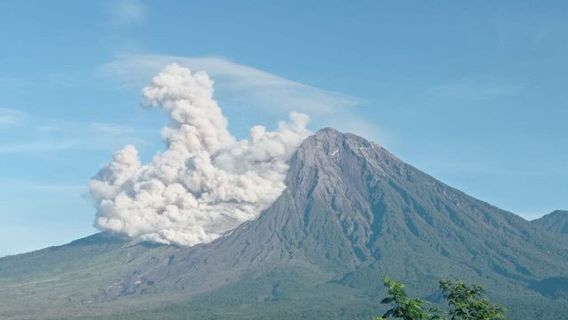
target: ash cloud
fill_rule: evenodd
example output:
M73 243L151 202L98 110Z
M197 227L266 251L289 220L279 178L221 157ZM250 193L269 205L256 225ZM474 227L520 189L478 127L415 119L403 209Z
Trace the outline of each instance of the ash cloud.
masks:
M311 133L306 127L310 119L304 114L292 112L288 121L280 122L276 131L269 131L263 126L252 127L248 140L237 140L228 130L227 121L213 96L213 82L205 72L193 73L188 69L172 63L152 79L151 84L143 89L144 106L162 109L168 113L171 122L160 131L167 148L163 152L156 155L150 163L144 165L139 159L137 149L130 144L114 155L112 161L100 170L90 183L90 192L97 208L95 224L99 229L119 233L140 240L191 246L212 241L246 221L254 219L280 195L285 188L284 179L289 166L285 163L298 146Z

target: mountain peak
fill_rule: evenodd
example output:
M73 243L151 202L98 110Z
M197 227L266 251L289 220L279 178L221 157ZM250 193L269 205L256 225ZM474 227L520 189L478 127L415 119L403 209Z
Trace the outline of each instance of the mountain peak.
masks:
M341 135L343 134L339 131L331 127L326 127L321 129L316 132L316 135Z
M328 127L318 131L313 135L309 137L304 141L303 145L306 145L310 147L313 147L317 145L322 147L325 146L334 146L336 147L341 144L344 140L348 138L348 134L343 133L333 128Z
M289 162L291 166L287 179L287 186L295 185L293 180L301 176L303 181L308 177L313 177L320 180L325 176L339 178L344 178L340 185L351 185L354 179L359 180L366 176L383 175L388 172L393 175L407 175L418 170L402 161L388 151L377 144L371 142L360 136L349 133L343 133L335 129L327 127L318 131L303 142ZM309 173L310 170L317 170L318 174ZM327 179L332 181L337 179Z
M552 212L543 216L542 217L532 221L532 223L550 232L561 234L568 234L568 210L556 210Z
M338 130L330 127L326 127L317 131L312 137L321 140L329 139L333 140L342 139L353 139L358 140L365 141L369 143L367 140L361 137L351 133L345 133Z
M325 127L325 128L318 130L311 138L322 141L327 140L335 141L348 139L362 143L373 144L364 138L354 134L350 133L344 133L336 129L329 127Z
M379 158L383 158L387 151L368 141L358 136L348 133L344 133L332 128L324 128L307 138L300 146L294 155L290 160L290 169L287 179L287 186L291 188L298 187L298 183L302 181L319 182L325 181L342 185L351 183L348 181L338 181L338 179L345 176L345 169L350 167L354 168L365 169L365 164L374 163L373 167L380 167L375 161ZM361 174L354 171L352 173L357 175Z
M302 155L306 155L307 154L330 159L329 157L338 155L342 151L348 150L362 157L369 157L367 153L361 154L362 150L372 150L375 152L388 153L386 150L371 142L362 137L349 133L344 133L332 128L328 127L320 130L305 140L299 148L297 154Z

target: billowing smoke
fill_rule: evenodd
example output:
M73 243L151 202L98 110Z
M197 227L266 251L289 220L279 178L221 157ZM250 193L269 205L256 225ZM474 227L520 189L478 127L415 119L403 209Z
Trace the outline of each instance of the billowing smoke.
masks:
M149 164L141 164L136 147L129 145L117 152L110 163L101 169L90 183L90 192L97 208L96 225L100 229L124 234L136 239L189 246L214 240L247 220L254 219L280 195L285 187L283 182L288 168L286 161L298 146L310 133L306 128L309 118L303 114L291 112L289 122L281 122L277 131L268 131L262 126L252 127L248 140L239 141L228 132L227 121L213 96L213 83L205 72L191 73L189 69L174 64L167 67L153 79L150 85L143 89L144 105L165 110L171 119L170 124L162 129L161 133L167 147L165 151L155 156Z

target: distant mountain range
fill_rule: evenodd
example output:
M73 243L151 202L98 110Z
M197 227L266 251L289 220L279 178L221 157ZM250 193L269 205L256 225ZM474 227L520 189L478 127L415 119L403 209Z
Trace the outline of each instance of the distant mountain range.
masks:
M546 230L550 232L561 234L568 235L568 211L562 210L557 210L553 212L533 221L533 223Z
M435 303L441 302L437 282L442 278L452 277L482 284L492 298L506 305L511 319L566 319L568 307L568 244L565 240L567 212L554 213L532 222L469 196L408 165L381 147L355 135L342 133L330 128L322 130L305 140L290 160L285 191L258 219L242 225L229 234L211 243L187 248L134 242L109 234L101 233L61 246L0 259L0 319L342 319L368 319L382 310L379 302L383 295L382 278L386 275L405 282L411 294L422 296Z

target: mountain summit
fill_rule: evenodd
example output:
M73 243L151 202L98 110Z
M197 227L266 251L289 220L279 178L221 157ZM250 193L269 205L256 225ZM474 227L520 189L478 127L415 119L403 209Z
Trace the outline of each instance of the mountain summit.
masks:
M543 228L548 231L560 234L568 235L568 210L557 210L542 217L532 221L535 224Z
M562 319L567 306L568 248L560 238L509 212L499 209L450 187L400 160L383 148L360 137L326 128L307 138L290 159L285 189L278 199L255 220L243 224L228 234L208 244L185 247L179 247L133 242L102 233L66 245L0 259L0 315L3 319L38 318L72 318L79 315L100 319L184 319L188 317L224 319L366 319L379 312L377 295L382 294L382 278L387 275L408 283L412 292L437 301L437 281L442 278L454 277L483 284L494 298L507 305L512 319Z

